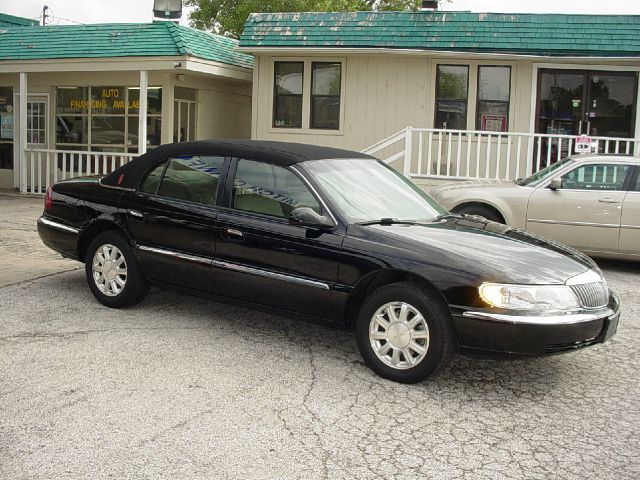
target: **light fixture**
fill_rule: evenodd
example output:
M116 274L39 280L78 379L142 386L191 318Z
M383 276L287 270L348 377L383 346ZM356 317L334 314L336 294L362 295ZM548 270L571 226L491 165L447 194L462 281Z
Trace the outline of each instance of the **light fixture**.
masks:
M174 65L174 68L181 68L182 66L182 62L178 61L175 61L173 65Z

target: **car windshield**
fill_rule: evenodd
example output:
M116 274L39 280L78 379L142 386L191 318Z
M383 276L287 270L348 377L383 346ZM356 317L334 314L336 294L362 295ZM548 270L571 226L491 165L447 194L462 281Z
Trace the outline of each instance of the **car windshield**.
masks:
M336 160L318 160L305 162L304 166L350 223L356 223L386 220L428 222L447 212L422 190L393 169L378 161L366 159L340 159Z
M517 184L521 186L528 186L534 184L543 179L549 176L554 172L566 165L566 164L574 161L570 158L565 158L560 161L550 165L539 171L523 179L518 180Z

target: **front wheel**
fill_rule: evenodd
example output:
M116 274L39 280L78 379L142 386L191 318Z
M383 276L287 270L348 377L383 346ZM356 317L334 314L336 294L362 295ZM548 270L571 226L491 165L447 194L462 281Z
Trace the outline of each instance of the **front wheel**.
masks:
M366 299L359 313L356 325L356 333L359 350L365 362L371 369L384 378L403 383L416 383L436 374L448 363L453 353L455 344L453 329L448 309L442 300L435 294L417 284L403 282L385 286L378 289Z
M132 251L127 241L119 233L112 231L107 231L98 235L91 243L88 249L85 261L85 271L88 284L93 294L100 303L112 308L117 308L135 305L142 300L148 291L148 286L141 274Z

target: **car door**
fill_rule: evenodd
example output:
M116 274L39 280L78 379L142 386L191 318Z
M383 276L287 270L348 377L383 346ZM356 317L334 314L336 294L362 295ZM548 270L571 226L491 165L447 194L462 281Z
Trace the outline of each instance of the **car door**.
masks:
M290 224L288 218L290 211L299 206L307 206L323 214L327 211L295 169L248 159L235 159L230 169L224 207L218 214L219 233L214 270L216 292L221 295L318 317L330 317L333 312L333 286L337 280L340 250L344 235L339 226L331 231L313 229Z
M225 158L221 156L191 154L169 158L151 168L146 174L137 191L124 194L118 208L124 212L127 226L138 246L140 265L145 275L153 280L181 287L209 292L214 290L210 269L215 252L216 220L218 213L217 200L221 176L225 163Z
M640 166L636 165L635 169L635 173L623 203L620 236L620 242L619 249L620 253L640 255Z
M527 231L551 238L586 251L614 252L618 251L618 245L623 201L626 194L626 180L631 170L630 165L621 163L608 163L604 161L596 163L582 163L562 175L561 188L554 190L550 188L549 183L542 184L530 197L527 210Z

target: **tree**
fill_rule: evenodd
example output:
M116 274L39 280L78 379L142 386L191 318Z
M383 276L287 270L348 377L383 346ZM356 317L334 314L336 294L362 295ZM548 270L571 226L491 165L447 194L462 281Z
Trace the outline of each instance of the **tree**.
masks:
M235 38L240 38L246 20L250 13L303 12L356 11L391 11L414 10L420 7L421 0L184 0L184 4L189 7L195 7L189 17L191 26Z

